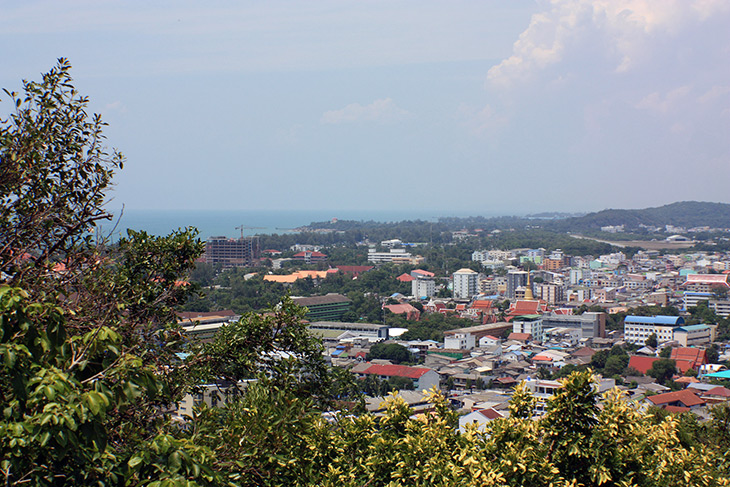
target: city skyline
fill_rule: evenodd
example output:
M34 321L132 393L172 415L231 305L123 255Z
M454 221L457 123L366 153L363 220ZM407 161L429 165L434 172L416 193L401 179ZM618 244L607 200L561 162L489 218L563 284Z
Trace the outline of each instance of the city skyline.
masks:
M369 2L209 3L116 4L109 2L1 2L0 37L6 47L0 86L20 92L22 79L37 79L61 57L70 59L77 89L90 98L90 110L103 114L109 145L128 155L124 170L117 173L111 206L135 209L439 209L472 214L510 214L545 211L596 211L606 208L645 208L686 200L729 202L730 158L730 38L724 31L730 17L730 4L720 1L585 1L442 3ZM7 96L1 96L0 116L8 114Z

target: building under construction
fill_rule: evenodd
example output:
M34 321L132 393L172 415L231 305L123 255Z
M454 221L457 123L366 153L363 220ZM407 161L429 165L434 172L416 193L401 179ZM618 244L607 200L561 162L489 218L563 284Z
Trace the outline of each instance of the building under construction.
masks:
M260 256L260 246L258 236L244 237L233 239L221 236L209 238L206 243L205 258L205 263L218 264L225 268L232 267L251 266Z

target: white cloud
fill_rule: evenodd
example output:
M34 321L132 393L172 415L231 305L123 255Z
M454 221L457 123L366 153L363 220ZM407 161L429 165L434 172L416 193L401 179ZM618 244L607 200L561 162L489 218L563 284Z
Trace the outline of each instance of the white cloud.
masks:
M684 100L691 89L687 86L683 86L672 90L663 95L657 92L653 92L642 99L636 106L638 108L656 112L662 114L666 114L679 103Z
M661 42L663 36L671 38L684 28L698 25L718 15L730 13L730 2L722 0L552 0L544 11L534 14L528 27L514 44L512 55L489 70L487 80L495 86L505 87L517 82L526 81L544 69L565 60L571 52L589 49L595 58L605 56L612 59L614 72L624 72L632 69L650 54L652 43Z
M339 110L333 110L325 112L322 116L321 122L327 124L336 124L358 122L378 122L383 123L392 122L405 119L410 115L409 112L398 107L390 97L383 99L379 99L368 105L362 105L358 103L352 103Z
M128 111L127 110L126 106L119 100L109 103L104 106L104 111L106 112L117 111L122 113L126 113Z
M711 101L715 101L717 99L730 94L730 86L722 86L716 85L706 91L703 95L698 98L698 101L702 103L707 103Z

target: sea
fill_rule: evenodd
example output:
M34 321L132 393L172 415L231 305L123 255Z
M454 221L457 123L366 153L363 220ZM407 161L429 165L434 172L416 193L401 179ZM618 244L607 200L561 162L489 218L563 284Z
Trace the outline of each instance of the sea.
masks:
M111 209L114 218L112 222L103 222L98 225L99 234L109 238L113 241L126 234L127 229L143 231L153 235L166 235L175 230L187 227L196 227L199 233L199 238L204 239L215 236L240 237L242 226L244 237L259 234L286 234L314 222L330 221L335 218L341 220L391 222L410 220L436 221L442 217L470 216L466 213L428 210L268 210L153 210L133 209L115 210Z

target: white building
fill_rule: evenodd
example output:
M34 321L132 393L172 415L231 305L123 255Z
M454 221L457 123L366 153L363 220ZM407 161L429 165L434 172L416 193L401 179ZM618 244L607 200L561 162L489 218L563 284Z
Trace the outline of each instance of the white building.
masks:
M521 317L521 319L513 319L513 333L531 334L533 340L539 342L543 342L543 323L541 318L535 318Z
M642 316L626 316L624 323L624 337L625 341L632 344L645 345L646 340L650 335L654 334L657 338L658 343L664 343L674 340L674 330L678 327L684 325L684 319L677 316L654 316L650 317Z
M470 333L458 333L451 335L444 337L444 349L463 350L471 350L475 348L475 336Z
M401 262L404 263L409 262L412 257L413 256L404 249L390 249L389 252L377 252L375 248L368 249L368 261L376 264L381 263Z
M469 299L473 296L479 294L479 284L478 273L469 268L463 268L453 273L453 294L455 299Z
M435 281L433 277L418 277L412 281L412 296L418 299L422 299L427 297L431 297L435 295Z

